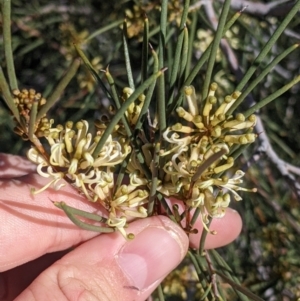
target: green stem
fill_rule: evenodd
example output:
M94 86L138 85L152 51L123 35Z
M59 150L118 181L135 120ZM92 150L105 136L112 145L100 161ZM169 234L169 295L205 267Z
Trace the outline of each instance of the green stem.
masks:
M53 92L50 97L48 97L46 104L42 106L37 115L37 120L38 120L44 116L48 111L59 99L61 95L64 91L66 87L69 83L76 73L80 65L80 61L79 59L75 59L72 63L71 65L64 76L58 84L57 86Z
M158 178L159 160L160 143L157 143L155 144L153 161L152 172L152 179L150 188L150 192L148 206L147 208L148 216L151 216L153 213L154 206L157 193Z
M11 33L11 1L9 0L2 0L1 5L2 3L2 7L3 29L3 34L4 46L5 58L7 66L7 71L9 80L10 88L11 90L15 90L18 89L17 81L14 64L12 48Z
M116 180L115 182L113 196L115 193L119 188L122 185L124 177L126 173L126 169L130 159L131 155L129 154L121 164L118 171L118 175Z
M165 77L163 73L162 75L158 80L157 99L157 111L158 115L159 129L160 135L161 137L164 131L165 131L167 126L166 123L166 115L165 96Z
M203 82L202 98L203 102L205 100L208 94L209 88L211 81L212 73L215 62L216 55L218 50L221 39L222 38L225 26L228 13L230 8L230 4L231 2L230 0L226 0L224 4L223 5L215 36L213 41L211 50L206 71L204 83Z
M34 138L34 134L36 123L36 119L38 108L38 101L34 100L31 108L30 115L29 126L28 133L28 137L31 142Z
M202 256L203 253L205 248L205 242L208 232L204 227L202 233L200 240L199 247L197 251L198 255L201 256ZM209 220L207 224L207 228L209 229L209 227L212 221L212 218L210 217L208 218Z
M194 212L191 220L190 223L191 228L193 228L194 225L198 218L200 213L201 213L201 209L198 207L197 207Z

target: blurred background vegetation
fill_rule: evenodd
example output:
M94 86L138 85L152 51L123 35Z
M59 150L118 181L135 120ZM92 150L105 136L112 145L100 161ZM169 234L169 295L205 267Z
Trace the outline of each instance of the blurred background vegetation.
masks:
M300 85L298 84L258 112L263 125L257 142L246 150L239 162L239 168L246 171L247 186L258 188L257 194L243 194L243 201L231 205L241 214L244 224L240 237L230 245L218 250L243 285L265 300L300 300L300 185L299 181L300 171ZM93 0L54 1L38 0L30 1L12 0L12 40L16 71L20 88L33 88L47 97L58 82L76 55L73 43L79 44L91 61L95 69L99 71L109 65L118 87L128 87L122 45L122 23L126 14L129 26L128 30L133 72L137 74L140 70L143 23L144 13L148 16L152 33L151 44L156 47L159 39L154 34L158 29L160 1L107 1ZM230 94L278 25L296 1L261 1L232 1L231 14L247 6L242 15L226 35L226 44L222 44L214 70L214 80L220 85L220 97ZM67 120L77 121L83 118L92 122L107 112L108 101L86 68L82 65L77 75L68 86L57 105L52 109L51 116L55 116L56 123L62 123ZM278 64L242 104L243 110L269 95L299 75L300 68L299 49ZM192 3L191 13L187 26L192 33L191 19L195 13L198 19L194 37L193 58L197 60L213 38L213 29L223 1L197 1ZM187 258L182 265L167 278L163 286L167 300L201 300L201 289ZM13 133L14 124L6 106L0 102L0 152L24 155L30 145ZM298 13L266 58L263 64L267 64L277 55L300 40L300 13ZM175 29L180 19L182 1L169 1L169 22ZM178 32L173 30L166 51L173 51ZM240 300L233 292L224 281L228 300ZM205 72L203 68L193 86L201 85ZM0 55L1 64L5 71L4 54L2 49ZM98 34L84 43L86 37L99 30ZM3 50L3 42L1 38L0 46Z

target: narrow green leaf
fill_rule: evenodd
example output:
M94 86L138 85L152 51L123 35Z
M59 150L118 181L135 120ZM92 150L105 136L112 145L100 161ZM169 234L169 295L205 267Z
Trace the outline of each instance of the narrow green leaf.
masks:
M186 67L185 70L185 79L187 78L191 70L191 66L192 62L194 45L193 46L195 39L197 25L198 15L198 11L196 10L191 13L191 17L192 21L190 27L190 36L188 48L187 61Z
M80 65L80 61L79 59L75 59L67 71L52 93L48 98L46 104L42 106L37 115L37 120L38 120L44 116L53 105L57 102L67 86L71 80L75 75Z
M12 45L11 36L12 38L11 31L11 1L9 0L2 0L1 3L2 10L3 30L4 50L5 54L5 58L7 66L7 72L9 80L10 89L13 90L19 89L18 88L17 80L16 76L13 56Z
M215 61L216 56L222 36L223 36L226 21L230 7L231 0L225 0L219 20L218 25L213 42L212 41L212 46L208 61L205 77L203 85L202 94L202 100L205 100L208 94L209 88L211 81L212 73Z
M103 222L104 221L102 217L86 212L77 209L66 205L64 202L54 202L53 204L57 207L63 210L70 220L77 226L83 229L96 232L105 233L110 233L115 232L115 229L113 228L97 226L90 224L84 222L77 218L76 215L84 217L101 222Z
M11 94L10 89L6 80L2 69L0 65L0 88L1 92L3 95L4 100L7 105L18 122L20 123L20 115L18 110L14 102L13 98Z
M276 99L300 81L300 75L298 76L290 82L267 97L256 104L246 111L244 114L246 118L250 116L252 114L272 101Z
M137 130L141 129L143 121L150 105L150 104L153 94L156 84L156 82L153 82L147 91L143 107L142 107L139 118L138 119L136 125L135 130ZM158 58L157 54L151 46L151 48L152 55L154 62L153 68L153 72L155 75L158 71Z
M135 88L132 71L131 66L129 51L128 45L127 34L127 20L125 19L123 23L123 43L125 62L127 75L129 86L132 90L135 90Z
M100 85L101 88L105 94L109 99L111 99L111 95L100 77L97 72L93 67L92 65L82 50L75 44L74 45L74 46L78 54L83 61L85 65L91 73L95 79Z
M222 269L223 272L226 277L231 280L231 283L235 283L237 285L236 286L240 286L240 283L237 277L233 276L233 272L231 268L219 254L216 250L213 249L208 251L213 258L216 263L217 263L218 267L218 268ZM246 296L238 290L232 285L232 286L236 292L236 293L239 297L241 301L249 301L247 297L248 296ZM215 273L217 273L217 270L215 270Z
M184 36L182 52L181 59L179 77L179 87L181 87L181 82L182 84L185 80L185 72L187 65L188 60L189 44L189 35L187 27L185 27L184 30Z
M163 291L162 286L160 283L157 289L159 301L165 301L164 295Z
M279 62L283 59L293 51L299 47L299 44L295 44L290 47L283 52L279 55L269 64L265 67L264 68L260 75L255 78L246 88L238 98L234 104L229 110L226 115L231 115L234 111L243 101L257 85L258 83L264 79L275 66L279 64Z
M118 27L119 25L123 23L123 20L118 20L116 21L115 21L97 30L93 33L87 37L85 41L88 41L93 38L105 32L110 30L111 29Z
M148 77L148 63L149 37L149 21L147 16L145 16L144 23L143 41L142 50L142 63L141 68L142 82L144 82Z
M159 66L160 69L163 68L165 59L166 31L167 29L167 15L168 1L166 0L162 0L161 8L160 23L159 46L158 56ZM166 108L165 99L165 77L163 73L162 76L158 79L157 84L157 102L158 106L157 108L159 124L159 128L160 134L166 129L166 111L165 106Z
M246 296L250 298L255 301L263 301L265 300L261 298L250 291L246 288L238 284L234 281L227 277L223 274L216 270L215 273L217 274L224 280L228 283L235 289L239 291L245 295ZM248 298L244 298L239 295L241 301L248 301Z

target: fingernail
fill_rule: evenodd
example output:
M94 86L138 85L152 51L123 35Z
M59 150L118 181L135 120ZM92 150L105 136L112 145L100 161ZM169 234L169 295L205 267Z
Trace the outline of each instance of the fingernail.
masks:
M119 253L117 261L118 260L119 265L134 287L140 290L146 289L148 287L156 281L165 276L179 264L184 256L186 251L181 240L183 239L177 232L161 227L149 227L138 233L133 240L126 243Z

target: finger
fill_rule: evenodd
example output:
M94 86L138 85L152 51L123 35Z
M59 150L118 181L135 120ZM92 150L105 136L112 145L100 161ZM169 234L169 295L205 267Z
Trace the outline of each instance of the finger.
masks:
M221 218L213 218L210 228L211 232L215 233L217 234L208 233L206 237L205 244L205 249L209 249L221 247L230 243L237 238L240 233L242 229L242 220L238 212L230 208L226 208L225 215ZM193 248L199 248L200 240L202 235L203 229L203 223L200 214L195 223L194 228L198 230L197 234L189 234L190 246ZM183 213L185 209L184 203L177 199L171 198L166 200L170 207L175 205L177 206L179 214ZM183 228L185 225L185 218L182 222ZM193 214L193 210L191 213Z
M84 243L58 261L37 278L15 301L49 300L51 295L51 300L73 300L130 301L144 301L168 273L180 263L186 253L188 246L188 240L183 230L173 223L167 217L157 216L135 221L129 226L128 231L135 234L135 238L131 241L127 241L118 233L104 234Z
M242 227L242 220L239 214L234 210L227 207L225 215L221 218L214 218L210 226L210 230L214 230L215 234L208 233L205 242L205 249L209 249L221 247L226 245L230 243L238 237L241 231ZM191 234L189 238L190 240L190 244L192 248L199 248L200 239L202 234L203 228L202 222L200 218L195 222L195 228L199 230L197 234Z
M64 251L45 255L35 260L6 272L0 274L0 291L2 295L0 293L0 301L7 301L12 300L32 282L40 273L57 259L68 252ZM208 234L205 247L208 248L212 248L219 247L228 243L235 238L239 233L239 228L241 225L241 219L235 211L229 209L223 219L216 219L212 226L214 230L218 229L217 235L212 235ZM198 235L190 235L189 238L191 242L191 247L199 247L200 234ZM202 224L198 226L201 228Z
M70 251L61 251L44 255L34 260L12 269L4 272L0 273L0 301L9 301L13 300L24 290L32 283L35 278L56 261L69 252Z
M43 178L36 174L31 174L12 180L4 180L0 181L1 192L0 211L0 271L4 271L39 257L47 253L66 249L78 244L99 234L98 233L80 229L69 220L63 211L55 207L50 200L57 201L64 201L69 205L85 211L102 214L101 207L88 201L69 185L58 191L50 189L36 195L32 195L30 191L32 187L39 188L44 186L48 180Z
M36 165L32 163L26 159L22 157L8 154L0 153L0 179L5 178L16 178L36 171Z

